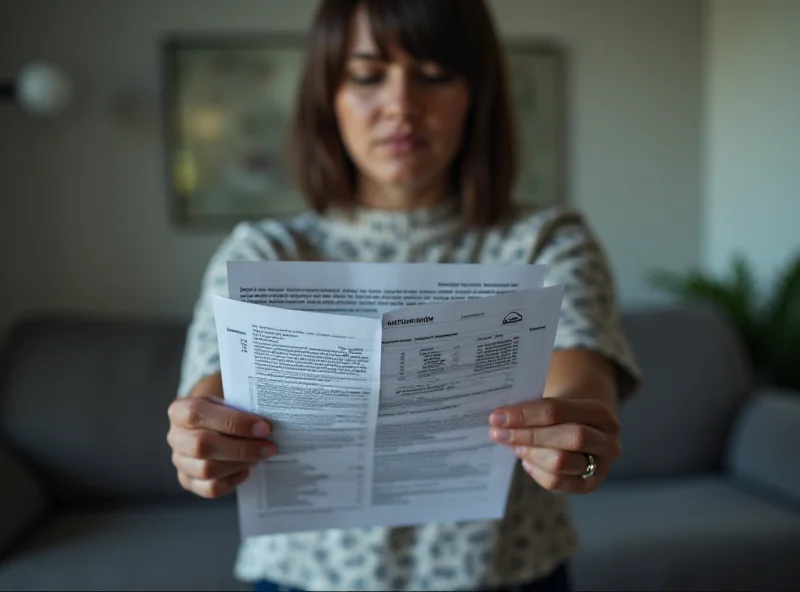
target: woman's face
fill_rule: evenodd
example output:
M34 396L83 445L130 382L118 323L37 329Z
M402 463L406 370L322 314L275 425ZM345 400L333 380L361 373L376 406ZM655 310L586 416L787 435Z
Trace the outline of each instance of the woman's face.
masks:
M351 29L344 75L335 96L335 111L343 143L360 173L370 184L395 187L418 191L446 182L449 168L461 145L465 120L469 105L469 91L465 81L446 72L436 63L416 61L399 47L391 47L386 59L382 58L372 36L368 18L362 7L355 12Z

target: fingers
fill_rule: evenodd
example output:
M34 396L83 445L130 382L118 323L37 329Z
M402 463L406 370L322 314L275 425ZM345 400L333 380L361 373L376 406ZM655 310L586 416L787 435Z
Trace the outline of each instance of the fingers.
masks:
M533 448L523 448L515 451L522 462L522 467L541 487L550 491L557 491L562 493L583 494L592 492L603 482L614 459L608 458L596 458L598 465L593 476L587 479L581 478L590 463L586 454L557 450Z
M514 446L553 448L569 451L589 453L597 455L609 455L618 454L618 440L616 435L604 433L599 430L585 425L571 424L522 429L490 428L490 438L497 443Z
M248 477L250 468L256 463L275 454L275 445L265 439L270 433L269 423L261 417L231 408L213 397L190 397L174 401L169 408L170 428L166 438L173 451L173 463L176 467L179 481L183 488L205 498L218 498L231 492Z
M603 432L614 434L619 433L619 423L610 409L601 402L591 399L569 399L544 398L532 401L500 408L493 411L490 417L490 426L509 429L516 429L528 427L543 427L569 423L584 424L595 428Z
M610 467L618 456L619 444L613 444L618 451L594 457L597 464L594 475L587 479L582 478L589 465L589 459L586 453L547 448L529 447L523 446L514 448L514 453L521 459L523 468L539 485L547 490L579 494L592 492L604 480Z
M595 489L602 480L602 476L596 475L589 479L583 479L578 476L560 474L547 471L531 463L523 461L522 465L524 470L543 488L550 491L557 491L562 493L577 494L582 494L589 493Z
M525 447L516 455L522 460L524 464L532 465L541 470L555 475L572 476L580 476L585 472L588 466L588 459L586 454L545 448L529 448Z
M611 465L619 455L619 423L611 409L599 401L587 399L566 399L546 398L520 404L503 407L496 410L490 415L490 438L496 442L512 447L515 453L522 461L523 468L539 485L547 490L578 494L591 492L603 481ZM593 454L597 460L598 466L592 478L584 479L580 476L586 471L588 464L587 454Z
M252 467L254 463L250 462L220 461L195 458L182 455L178 453L173 453L172 461L178 471L193 479L202 480L208 480L224 478L247 470Z
M201 497L211 499L215 499L224 496L231 492L239 485L245 481L249 475L249 471L245 470L223 478L206 480L200 479L194 479L179 471L178 474L178 480L183 488Z
M253 463L271 456L275 453L275 445L265 440L237 438L220 434L204 429L186 429L172 424L167 436L167 441L175 453L196 459Z
M220 400L210 397L189 397L174 400L167 411L172 424L191 429L203 429L241 438L266 438L270 432L269 423L264 419L256 415L237 410L227 406Z

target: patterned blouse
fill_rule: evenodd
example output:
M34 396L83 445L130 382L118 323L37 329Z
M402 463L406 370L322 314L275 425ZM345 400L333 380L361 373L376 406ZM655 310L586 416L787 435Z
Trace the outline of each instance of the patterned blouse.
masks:
M517 215L513 220L490 229L463 229L454 206L448 203L407 213L360 209L354 215L305 213L287 221L240 223L217 249L208 266L188 333L178 396L185 396L200 378L219 371L218 348L212 306L212 293L227 296L226 262L230 260L304 260L513 264L546 263L548 284L565 283L565 292L555 348L586 348L601 353L618 365L623 398L638 382L639 370L620 329L612 278L603 251L580 215L558 208ZM565 497L540 488L518 465L510 490L505 518L498 521L434 523L417 527L332 530L252 537L241 545L234 573L242 581L270 580L285 586L309 590L344 590L481 589L518 584L546 577L575 551L578 544Z

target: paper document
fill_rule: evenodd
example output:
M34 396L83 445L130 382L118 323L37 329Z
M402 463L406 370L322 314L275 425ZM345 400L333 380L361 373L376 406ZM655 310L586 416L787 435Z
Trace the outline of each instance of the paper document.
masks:
M541 287L545 269L536 266L504 267L460 265L283 264L230 262L229 271L230 299L215 296L214 305L226 402L232 406L261 414L272 422L277 455L258 465L237 491L242 536L335 528L411 525L429 523L502 518L516 457L507 448L493 443L488 436L490 411L496 407L541 397L556 331L564 286ZM349 298L341 294L358 294L375 289L373 298ZM433 291L469 290L460 294L429 294ZM422 292L433 303L416 305Z
M385 312L403 306L460 300L540 287L544 284L546 265L416 264L232 261L227 263L229 295L231 299L286 308L378 318Z

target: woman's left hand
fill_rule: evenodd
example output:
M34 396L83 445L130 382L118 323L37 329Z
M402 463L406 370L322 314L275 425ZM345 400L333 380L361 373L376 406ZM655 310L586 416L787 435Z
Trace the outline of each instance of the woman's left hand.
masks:
M594 399L554 398L550 397L496 409L490 416L490 436L495 442L509 446L522 461L523 468L539 485L548 490L576 494L590 493L605 479L613 462L618 458L620 452L619 433L619 421L608 406ZM586 478L581 477L589 465L589 454L593 455L596 466L593 476Z

